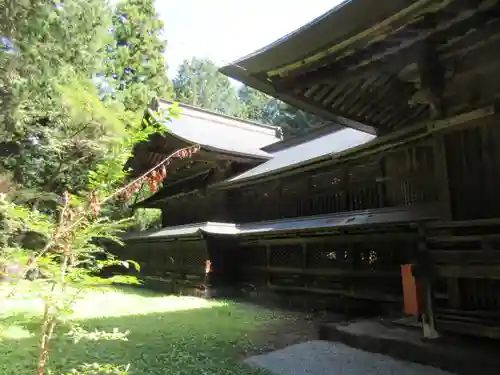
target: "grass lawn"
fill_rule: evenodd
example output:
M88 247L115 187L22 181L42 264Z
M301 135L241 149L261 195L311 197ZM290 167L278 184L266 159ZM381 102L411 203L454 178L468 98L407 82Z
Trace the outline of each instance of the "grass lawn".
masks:
M230 302L209 301L197 298L166 296L134 288L96 290L86 295L78 304L77 314L73 317L86 329L112 331L115 327L121 331L130 331L129 340L90 341L84 340L74 343L60 333L54 343L49 365L56 375L64 374L70 369L84 363L130 364L130 373L135 375L176 374L255 374L255 371L239 363L236 358L244 352L251 351L259 344L255 342L255 333L267 323L277 321L279 316L266 309L251 307ZM0 375L32 375L35 362L38 324L41 305L28 294L18 295L17 299L4 299L5 293L0 298Z

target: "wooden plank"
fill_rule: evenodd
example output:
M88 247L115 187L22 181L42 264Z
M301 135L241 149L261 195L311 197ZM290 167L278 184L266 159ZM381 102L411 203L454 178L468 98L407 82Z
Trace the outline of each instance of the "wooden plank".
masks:
M440 308L436 310L438 316L446 317L446 316L450 318L454 316L458 318L466 316L469 317L474 317L477 319L493 320L500 321L500 311L476 310L447 309L443 308Z
M434 131L443 130L455 126L493 115L496 113L494 105L490 105L470 112L460 114L456 116L441 120L431 121L427 126L430 132Z
M351 234L340 234L332 236L301 237L299 236L280 238L259 239L246 242L242 245L251 246L257 244L291 244L314 243L343 243L341 244L360 242L368 240L375 241L387 241L392 242L396 240L407 240L409 241L416 238L416 233L410 231L406 232L394 233L387 231L387 233L373 232L375 233ZM388 240L388 235L391 238Z
M359 299L363 299L380 301L389 302L401 302L401 297L395 295L383 293L375 292L374 293L368 292L355 291L341 290L337 290L314 288L305 287L285 286L269 285L271 290L286 292L298 292L318 294L329 295L337 295L349 297Z
M429 253L431 260L437 263L454 264L467 264L476 263L489 264L493 263L498 262L500 263L500 251L490 250L439 250L435 251L430 251Z
M484 235L467 235L461 236L457 235L439 236L431 236L427 237L427 242L434 243L454 243L459 242L457 243L466 242L485 242L489 241L500 240L500 234L486 234Z
M470 265L466 266L448 265L439 265L434 267L438 275L442 277L474 278L485 279L493 279L497 280L500 279L500 265L480 266L474 266Z
M450 187L449 183L448 170L444 140L443 135L435 134L433 138L433 145L435 165L435 176L438 180L439 198L439 202L442 207L441 211L442 213L442 218L449 221L452 217L450 194Z
M246 270L272 273L279 274L301 275L316 276L333 276L356 277L392 278L397 278L401 276L399 270L394 272L384 271L356 271L345 269L303 269L299 268L277 267L262 267L254 266L252 267L245 267Z
M445 229L458 228L462 227L465 228L476 227L485 226L483 227L490 226L500 226L500 218L492 218L490 219L485 219L467 220L457 221L435 222L430 222L426 224L426 228L431 229Z
M475 323L464 322L444 320L442 318L437 321L439 330L448 331L470 335L486 337L496 339L500 338L500 327L495 327L488 324L486 325Z
M461 305L460 283L458 278L448 278L447 281L448 299L448 303L451 308L460 309Z

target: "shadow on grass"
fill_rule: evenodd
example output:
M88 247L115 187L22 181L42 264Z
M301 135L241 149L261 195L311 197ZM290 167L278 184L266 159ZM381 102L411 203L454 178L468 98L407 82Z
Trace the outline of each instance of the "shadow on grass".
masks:
M240 353L252 350L254 345L250 338L252 333L270 318L266 313L248 312L244 307L237 304L219 304L212 307L204 307L181 311L172 311L99 318L79 319L81 326L87 330L100 330L111 331L116 328L121 331L130 331L128 341L111 340L90 341L84 340L74 343L61 335L54 340L49 367L57 374L65 374L68 370L81 364L97 362L124 365L130 363L131 374L141 375L170 374L254 374L258 372L239 363L236 356ZM36 355L37 336L19 338L4 336L0 341L0 374L4 375L33 374ZM14 316L12 320L25 329L31 330L35 327L29 319L23 321L22 316ZM97 305L95 309L104 308Z

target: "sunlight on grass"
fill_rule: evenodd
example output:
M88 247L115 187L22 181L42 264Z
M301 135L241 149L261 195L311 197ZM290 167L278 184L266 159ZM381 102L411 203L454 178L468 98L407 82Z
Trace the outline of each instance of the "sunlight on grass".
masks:
M33 333L26 329L22 327L15 325L9 325L11 326L6 326L3 330L1 326L0 327L0 341L1 343L1 338L10 339L22 339L29 338L33 336Z
M193 297L161 296L152 297L151 295L125 294L117 290L108 290L104 291L97 291L87 294L75 304L75 318L82 319L86 318L113 317L132 315L141 315L159 312L166 312L187 310L203 308L220 307L223 303Z
M254 334L263 324L280 318L268 310L229 302L211 301L198 298L167 296L136 288L102 288L85 294L76 306L78 311L73 318L87 331L97 330L111 332L114 328L121 332L130 331L128 341L109 340L99 341L80 340L77 344L68 339L61 330L57 332L49 365L56 374L60 374L77 365L95 362L122 365L130 364L132 375L197 374L237 374L246 375L253 374L257 372L239 363L236 356L255 347ZM9 319L0 319L0 371L1 375L33 374L37 337L33 333L38 333L40 305L34 298L34 294L24 290L14 301L7 301L0 296L3 317L10 315Z

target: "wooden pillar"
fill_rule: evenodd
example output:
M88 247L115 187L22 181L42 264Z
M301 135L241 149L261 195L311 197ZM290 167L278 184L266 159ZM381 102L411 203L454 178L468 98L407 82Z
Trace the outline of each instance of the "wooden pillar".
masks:
M381 157L378 163L379 167L380 177L381 177L379 182L378 180L378 187L377 185L378 193L379 207L384 208L382 207L386 207L385 196L386 198L386 187L385 183L386 179L385 165L385 161L384 157Z
M450 190L448 174L448 170L444 138L444 134L434 133L433 136L433 144L435 167L435 175L436 179L439 203L441 208L440 211L443 220L452 220L452 213L450 197Z
M351 193L350 175L349 174L350 170L349 169L349 165L343 165L342 170L343 180L341 184L344 191L344 195L345 203L344 210L352 210Z
M270 276L270 262L271 258L270 249L270 244L268 243L264 246L266 246L266 282L268 287L272 286L271 285Z
M306 270L308 266L307 263L308 254L307 253L307 244L304 240L301 244L302 250L302 269L303 273L302 274L304 279L303 280L303 286L307 288L308 286L308 282L306 274Z
M461 302L460 283L458 278L451 277L447 279L447 283L448 299L449 307L453 309L460 309L461 307Z
M229 209L230 205L228 201L228 192L223 190L216 193L216 195L208 198L205 198L217 203L212 208L216 210L212 214L211 220L221 221L225 221L227 222L231 221L230 212L232 211ZM212 171L210 181L221 181L227 178L228 176L229 163L226 161L218 161L216 166Z
M426 232L424 227L420 225L419 230L418 259L417 272L418 270L417 276L419 291L419 298L421 306L421 317L424 338L433 339L440 337L436 328L435 315L435 308L433 290L433 276L431 272L431 265L429 260L426 242Z

